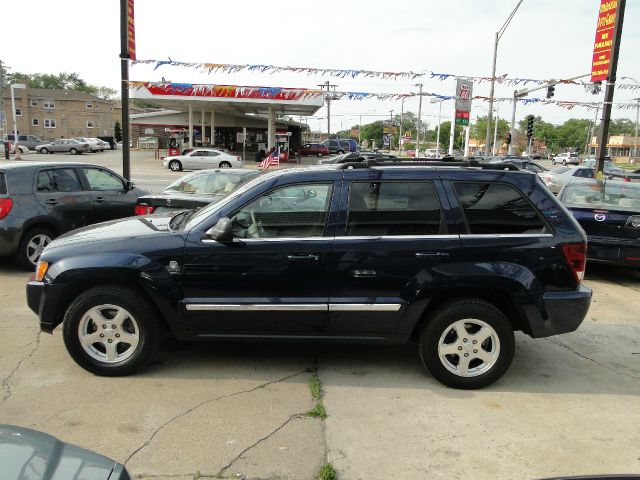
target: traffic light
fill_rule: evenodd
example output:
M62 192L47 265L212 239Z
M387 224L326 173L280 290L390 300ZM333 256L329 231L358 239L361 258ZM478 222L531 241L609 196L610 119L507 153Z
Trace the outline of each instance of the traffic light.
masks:
M505 144L510 145L512 140L512 137L510 132L506 134L505 139Z
M529 115L527 118L527 138L529 138L529 139L533 137L533 133L534 117L533 115Z
M553 97L554 95L555 90L555 86L553 85L549 85L547 88L546 98L549 99Z

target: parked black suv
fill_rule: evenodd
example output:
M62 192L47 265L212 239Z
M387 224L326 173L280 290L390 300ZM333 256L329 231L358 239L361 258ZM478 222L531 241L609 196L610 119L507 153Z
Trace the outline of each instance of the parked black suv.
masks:
M585 269L586 237L579 225L534 173L504 170L504 165L467 166L453 162L385 166L359 163L325 167L287 169L261 175L220 201L195 212L166 216L141 216L81 229L56 239L43 253L34 278L27 285L28 306L39 315L42 331L49 332L62 323L64 342L71 356L82 367L98 375L126 375L147 363L165 331L187 340L304 340L383 343L403 343L416 338L422 361L435 378L449 386L468 389L487 386L505 374L514 354L514 330L520 330L535 338L575 331L587 313L592 292L580 284Z
M22 267L33 270L43 249L57 236L73 229L100 222L133 215L137 197L148 193L106 168L90 164L78 163L53 164L46 162L1 162L0 167L0 256L14 256Z

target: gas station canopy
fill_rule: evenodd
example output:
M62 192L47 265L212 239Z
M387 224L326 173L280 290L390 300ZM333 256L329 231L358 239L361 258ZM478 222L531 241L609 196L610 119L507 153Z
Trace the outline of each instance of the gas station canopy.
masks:
M193 111L203 110L239 114L264 114L270 112L287 115L312 115L320 109L324 103L323 91L319 90L292 88L223 85L211 85L180 83L152 82L144 82L130 81L131 98L145 101L167 109L183 111L188 111L191 107Z

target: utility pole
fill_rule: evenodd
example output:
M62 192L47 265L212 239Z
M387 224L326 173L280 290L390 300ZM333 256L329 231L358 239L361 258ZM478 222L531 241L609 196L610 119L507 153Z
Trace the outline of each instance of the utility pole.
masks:
M326 86L326 94L325 94L327 110L327 134L330 138L330 104L332 99L331 97L330 90L332 87L334 92L337 86L338 85L330 84L329 80L322 84L318 84L319 88L320 86L323 92Z
M4 136L5 132L4 125L4 92L6 84L5 81L4 68L2 60L0 60L0 132L1 130L0 136Z
M419 157L419 151L421 135L420 136L421 130L421 117L422 95L422 90L424 84L421 83L414 85L419 87L419 104L418 113L417 126L416 149L416 157Z
M635 138L634 139L634 158L633 156L634 163L637 162L638 158L638 128L640 113L640 97L639 97L635 99L637 103L636 112Z
M597 142L598 146L598 152L596 166L596 173L602 173L606 154L606 145L608 137L612 106L614 94L617 68L624 16L626 0L618 0L615 18L615 25L613 33L614 38L612 47L610 63L605 92L601 124Z
M399 131L398 152L398 156L401 156L402 141L403 129L403 120L404 104L404 100L405 98L403 96L401 103L401 107L400 126Z
M392 135L393 117L393 111L395 110L390 110L390 116L389 131L388 135L389 147L389 153L391 153L392 143L393 133Z
M121 93L122 115L122 140L123 146L122 150L123 156L123 177L129 181L131 177L130 172L130 130L129 107L129 61L130 55L128 41L128 4L127 0L120 0L120 25L121 47L120 60L121 58Z

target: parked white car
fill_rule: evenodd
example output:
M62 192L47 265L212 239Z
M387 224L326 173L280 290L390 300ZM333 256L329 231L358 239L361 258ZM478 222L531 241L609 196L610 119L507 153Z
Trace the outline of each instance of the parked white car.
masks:
M189 170L196 170L214 168L242 168L242 164L241 157L229 154L216 149L204 148L200 148L192 151L185 155L165 157L163 166L173 171L180 171L184 169Z
M84 143L88 144L91 152L101 152L110 148L109 144L97 138L87 137L76 137L75 140Z
M18 148L19 149L21 154L25 154L29 152L29 148L26 146L20 144L19 143ZM5 145L4 147L5 142L4 140L0 140L0 156L4 155L4 153ZM11 154L15 154L15 144L8 142L11 146L10 148L10 152Z
M564 166L566 166L570 164L575 165L580 165L580 159L577 153L573 152L564 152L566 153L561 153L552 158L551 161L552 165L561 164Z

